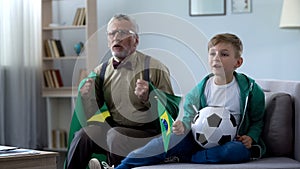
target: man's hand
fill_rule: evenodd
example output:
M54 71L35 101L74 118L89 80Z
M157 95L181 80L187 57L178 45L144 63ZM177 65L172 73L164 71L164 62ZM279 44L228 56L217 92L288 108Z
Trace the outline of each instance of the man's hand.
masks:
M240 136L238 134L237 139L237 140L242 142L246 147L246 148L250 149L248 148L251 148L252 144L253 141L251 137L246 135Z
M85 83L80 89L81 96L84 98L89 98L87 97L91 96L91 92L93 91L94 84L94 80L92 78L88 78L90 79L87 79Z
M172 129L174 134L179 135L184 134L184 130L185 130L183 123L181 122L183 121L177 120L173 123Z
M145 102L148 100L149 94L149 86L148 82L141 79L138 79L136 83L135 91L134 92L136 96L140 99Z

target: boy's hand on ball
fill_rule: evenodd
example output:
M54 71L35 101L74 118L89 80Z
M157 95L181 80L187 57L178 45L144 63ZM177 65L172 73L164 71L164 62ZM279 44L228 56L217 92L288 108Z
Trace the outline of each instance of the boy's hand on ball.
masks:
M251 137L246 135L240 136L238 134L237 139L237 140L242 142L246 147L247 148L249 149L249 147L250 149L253 141Z
M183 123L181 122L183 121L177 120L173 123L172 129L174 134L179 135L184 134L184 130L185 130Z

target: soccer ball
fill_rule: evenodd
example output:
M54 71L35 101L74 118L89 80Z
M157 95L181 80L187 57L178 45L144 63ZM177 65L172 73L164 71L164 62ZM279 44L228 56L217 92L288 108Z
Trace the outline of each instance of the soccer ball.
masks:
M195 140L201 147L206 148L210 148L216 146L221 145L227 142L232 141L235 137L237 128L237 124L235 119L233 115L227 110L223 107L206 107L202 109L201 109L195 117L192 124L192 132Z

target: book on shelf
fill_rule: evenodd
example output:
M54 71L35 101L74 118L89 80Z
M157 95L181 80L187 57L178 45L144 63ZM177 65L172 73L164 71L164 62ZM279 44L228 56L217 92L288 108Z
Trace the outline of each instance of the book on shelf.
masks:
M61 40L56 39L55 42L57 43L55 43L58 49L59 55L60 57L64 57L65 55L61 41Z
M57 69L47 69L49 70L44 70L43 75L44 73L44 78L45 86L49 88L58 88L63 87L63 83L61 75L59 70Z
M54 56L54 52L51 41L47 40L44 40L44 47L45 51L44 49L45 53L45 56L48 57L53 57Z
M82 15L79 25L85 25L86 13L86 8L82 8Z
M54 88L54 84L52 78L52 77L49 70L44 70L43 72L44 78L45 86L49 88Z
M60 57L59 54L58 49L56 43L56 41L54 39L50 39L50 41L54 51L54 57L56 58Z
M80 12L80 8L77 8L73 21L73 24L71 25L77 25L77 23L79 16Z
M62 45L61 41L57 39L46 39L48 40L44 40L44 44L45 52L46 57L58 58L61 57L65 56L65 55Z
M52 132L52 147L55 148L67 148L67 132L65 130L61 129L53 129Z
M86 19L86 8L77 8L73 21L73 25L79 26L81 25L85 25Z
M52 56L51 52L50 45L48 45L48 40L44 40L44 46L45 56L47 57L51 57Z

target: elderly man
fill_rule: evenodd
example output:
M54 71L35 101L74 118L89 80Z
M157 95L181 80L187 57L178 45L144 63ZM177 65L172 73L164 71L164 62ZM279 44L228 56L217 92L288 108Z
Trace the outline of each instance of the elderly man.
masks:
M169 94L173 94L173 90L171 84L169 71L167 67L159 61L136 50L139 43L138 26L133 19L126 15L120 14L112 17L107 26L107 33L108 43L112 56L107 63L101 64L93 71L98 75L104 74L103 79L98 80L88 79L80 90L84 105L87 118L91 117L96 109L100 109L105 102L110 113L110 117L106 119L105 123L98 125L89 125L76 132L70 146L67 157L67 166L69 169L74 168L78 169L86 167L93 153L109 154L110 164L118 165L125 156L133 150L144 145L152 138L158 136L161 132L156 107L149 100L150 89L149 82L157 89ZM92 97L94 92L97 97ZM179 112L170 112L176 114Z

